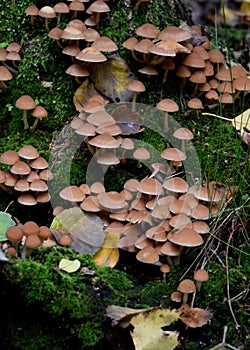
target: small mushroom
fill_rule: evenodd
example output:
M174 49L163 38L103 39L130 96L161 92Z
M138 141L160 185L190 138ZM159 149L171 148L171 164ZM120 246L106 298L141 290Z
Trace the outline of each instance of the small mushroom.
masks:
M188 296L190 294L195 292L196 290L196 289L195 285L193 281L189 279L184 279L184 280L180 282L177 288L178 291L182 293L183 293L183 297L182 304L187 304Z
M35 102L31 96L27 95L23 95L19 98L18 98L15 104L16 107L23 110L23 116L24 130L29 129L29 126L28 122L27 115L28 110L33 110L36 106Z

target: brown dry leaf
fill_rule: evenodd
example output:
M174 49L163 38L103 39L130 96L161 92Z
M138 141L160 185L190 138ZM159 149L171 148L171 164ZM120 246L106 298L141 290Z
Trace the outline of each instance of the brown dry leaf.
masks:
M193 328L200 327L201 327L209 322L212 316L211 312L208 311L200 308L191 308L187 310L180 316L181 321L189 327Z
M80 86L76 91L73 98L73 102L77 111L79 112L83 112L84 107L87 103L90 97L94 95L98 94L98 93L95 89L93 84L90 83L88 79L86 79Z
M121 58L117 56L110 56L107 61L102 63L92 64L89 68L90 74L90 78L94 85L97 90L106 97L114 102L122 102L131 101L133 94L132 92L127 90L127 86L129 82L135 79L134 74L130 70L125 61Z
M69 247L81 254L90 254L92 255L96 253L104 242L105 236L103 232L103 222L98 216L94 215L88 215L82 211L79 207L72 208L63 210L60 214L56 216L53 220L50 228L55 237L58 242L62 234L69 233L73 241Z
M93 259L97 265L102 266L107 266L113 268L117 263L119 259L119 250L117 246L118 241L120 237L120 235L116 233L112 233L108 232L104 234L106 235L106 236L104 241L101 247L95 254L93 258Z
M134 327L133 331L130 332L133 339L134 344L136 350L170 350L175 349L178 345L178 333L174 331L164 331L160 328L168 326L172 323L178 320L180 316L180 311L173 310L167 309L156 309L158 310L153 310L146 313L140 313L132 318L130 322Z
M119 324L123 327L124 327L128 326L130 319L135 315L155 309L156 308L140 309L136 309L124 307L113 305L109 305L106 309L107 317L111 318L112 322L112 326L115 326Z
M207 113L202 113L202 115L212 116L217 118L225 120L230 122L237 131L239 131L240 135L245 143L249 139L245 137L245 139L244 140L245 133L250 131L250 108L249 108L234 118L232 119L226 118L215 114Z

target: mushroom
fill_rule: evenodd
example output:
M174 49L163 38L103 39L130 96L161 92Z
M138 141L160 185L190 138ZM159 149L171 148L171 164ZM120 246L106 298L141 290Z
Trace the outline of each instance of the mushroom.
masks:
M48 33L49 31L48 20L52 18L55 18L56 16L55 10L51 7L49 6L45 6L41 8L38 13L39 16L45 18L45 27L47 31Z
M35 108L36 106L35 102L31 96L27 95L23 95L19 98L18 98L15 104L16 107L23 110L23 118L24 130L29 129L29 125L28 123L27 114L28 110L31 110Z
M35 119L34 123L33 124L30 128L31 132L34 132L37 126L39 120L48 116L48 113L44 107L40 106L36 106L34 110L31 113L31 114Z
M180 109L179 108L175 101L171 99L162 99L156 106L156 108L164 112L164 117L163 130L166 131L168 130L168 113L171 112L176 112Z
M206 282L209 278L208 273L205 269L198 269L194 274L194 279L196 282L196 287L197 291L200 291L202 282Z
M101 13L105 13L110 12L110 8L109 7L106 3L105 1L101 0L96 0L89 6L86 12L86 13L90 14L95 17L95 21L98 28Z
M34 26L35 22L35 18L38 14L39 12L39 10L35 5L32 5L28 6L25 10L25 14L29 15L30 17L31 15L31 25Z
M41 240L37 234L33 234L26 237L23 249L21 254L21 258L24 259L30 256L30 255L33 250L33 249L37 248L41 246Z
M183 297L182 304L187 304L188 296L190 294L195 292L196 290L196 289L195 285L193 281L189 279L184 279L184 280L180 282L177 288L178 291L182 293L183 293Z
M141 81L137 80L134 80L130 82L127 87L128 90L133 92L132 103L131 110L132 112L135 111L135 106L138 93L143 92L145 91L145 87L143 83Z
M13 247L18 251L19 245L23 237L23 232L21 228L22 227L16 226L10 226L6 232L6 236L9 241L11 241Z
M173 136L178 139L181 140L181 148L182 152L185 152L185 141L192 140L194 136L193 135L193 134L189 129L185 128L179 128L174 132Z

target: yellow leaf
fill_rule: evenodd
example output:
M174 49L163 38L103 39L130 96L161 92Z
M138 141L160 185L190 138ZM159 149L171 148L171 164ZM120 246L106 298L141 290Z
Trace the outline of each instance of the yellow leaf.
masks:
M80 267L81 264L79 260L75 259L76 260L71 260L63 258L60 262L59 265L59 269L67 272L70 273L77 271Z
M109 99L115 102L122 102L131 101L133 93L127 90L127 86L129 82L135 79L134 75L132 73L126 63L122 58L115 56L110 56L106 62L96 64L92 64L89 68L90 72L90 78L97 90Z
M207 113L202 113L202 115L209 116L211 116L228 121L231 123L232 123L233 127L235 127L237 131L239 131L242 137L244 134L245 130L250 130L250 108L249 108L234 118L232 119L226 118L215 114Z
M119 259L119 250L117 246L117 245L120 235L116 233L112 233L108 232L104 234L106 235L104 242L98 251L95 254L93 258L93 259L97 265L101 266L107 266L112 268L116 265Z
M133 317L130 322L134 327L133 331L131 333L136 350L170 350L175 349L178 345L178 338L177 340L178 333L173 331L163 331L161 328L169 325L174 322L178 320L180 316L180 312L175 310L165 309L157 309L151 311L147 313L141 313Z
M80 86L76 91L73 98L73 102L77 111L79 112L83 112L84 107L87 103L89 98L94 95L99 93L95 90L95 89L93 84L90 83L88 79L86 79Z

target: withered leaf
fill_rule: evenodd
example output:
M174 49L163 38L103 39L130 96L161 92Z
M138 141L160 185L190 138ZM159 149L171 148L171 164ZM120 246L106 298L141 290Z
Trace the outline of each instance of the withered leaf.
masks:
M209 322L212 316L211 312L200 308L190 308L184 312L180 317L181 321L187 325L187 326L192 328L201 327Z

